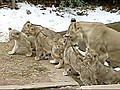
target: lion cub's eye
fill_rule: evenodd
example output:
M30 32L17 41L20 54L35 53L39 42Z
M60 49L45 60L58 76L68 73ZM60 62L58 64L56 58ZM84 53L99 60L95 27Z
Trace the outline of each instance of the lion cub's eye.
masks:
M93 57L98 57L96 55Z
M29 25L28 23L27 27L31 26Z
M32 32L34 29L32 26L31 28Z
M60 48L60 45L57 45L58 48Z
M91 57L91 56L88 52L86 55L87 57Z
M32 30L34 30L33 27Z
M16 35L19 35L19 33L16 33Z

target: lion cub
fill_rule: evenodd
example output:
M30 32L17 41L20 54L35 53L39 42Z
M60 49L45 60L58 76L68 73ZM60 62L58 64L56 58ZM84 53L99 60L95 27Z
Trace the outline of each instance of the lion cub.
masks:
M98 54L92 49L88 48L87 47L86 52L85 59L87 59L89 63L91 69L96 76L97 78L98 83L101 84L115 84L120 83L120 73L116 71L111 67L106 66L102 64L99 60Z
M14 45L11 51L8 52L9 55L15 54L18 49L20 46L24 46L27 50L26 56L31 56L32 54L32 50L30 41L29 41L27 36L23 33L18 31L15 29L13 29L9 28L9 37L10 41L13 40L14 40ZM29 37L31 40L32 38L31 42L32 40L35 41L33 39L35 38Z
M68 40L66 42L67 45L65 46L67 46L64 51L64 63L65 69L63 73L64 76L65 74L65 76L69 74L69 70L73 68L73 70L77 72L79 75L80 79L84 85L92 85L97 84L96 77L94 73L91 72L93 71L91 71L86 63L86 60L84 60L84 56L76 49L76 45L72 45L71 37L70 39L68 36Z
M53 44L52 49L51 55L55 62L56 60L58 63L58 65L55 65L55 68L59 69L60 68L63 66L63 62L64 62L63 58L64 50L64 39L62 37L57 40L59 41L57 41ZM51 61L50 60L50 62L51 62Z
M27 21L24 25L22 31L24 33L27 35L33 36L35 38L35 42L36 52L35 60L40 60L41 59L41 55L43 50L47 52L47 53L51 53L52 51L52 47L54 43L54 39L55 39L60 36L57 34L58 33L54 31L40 25L32 24L31 22Z

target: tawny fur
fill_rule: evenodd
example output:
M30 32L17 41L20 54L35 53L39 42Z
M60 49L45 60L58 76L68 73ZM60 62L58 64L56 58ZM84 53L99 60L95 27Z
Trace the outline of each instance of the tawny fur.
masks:
M120 32L118 32L113 29L108 27L102 23L98 22L84 22L80 21L82 22L71 22L71 23L66 34L66 35L71 37L73 42L75 43L73 44L78 44L80 48L80 49L85 51L85 47L87 46L86 43L87 40L91 48L95 50L99 55L99 56L103 57L102 56L106 55L106 60L111 62L111 66L112 64L112 62L117 62L115 66L120 66L120 59L119 61L120 55L118 56L119 53L116 54L116 51L120 50L120 40L119 42L120 36ZM103 59L101 59L101 62L104 63ZM84 35L83 36L83 33L86 34ZM86 37L86 38L85 40L84 36Z
M23 33L18 31L19 30L14 29L10 29L9 34L9 38L10 40L14 40L14 45L12 50L8 52L8 54L12 55L10 54L15 54L18 49L20 46L24 46L26 48L27 52L26 56L31 56L32 54L32 45L34 48L33 44L35 44L30 42L28 37ZM32 39L34 38L30 38ZM34 41L35 40L33 40L33 41Z
M40 51L44 50L49 53L53 52L52 51L52 48L54 44L59 38L61 35L54 31L40 25L33 24L29 22L26 22L23 27L22 32L23 32L28 35L33 36L35 39L36 53L35 60L39 60L42 52Z
M64 51L64 60L65 72L64 70L63 75L68 75L69 73L69 69L73 68L80 76L80 80L82 81L84 85L90 85L97 84L96 78L94 74L95 73L92 73L91 69L88 67L84 60L83 61L84 56L81 55L83 54L80 54L76 48L75 49L74 45L71 45L71 41L67 40L67 46Z
M62 36L57 42L56 41L52 47L52 50L51 55L53 58L53 59L58 61L58 65L55 65L55 68L61 68L62 67L64 62L63 58L64 46L62 40Z
M93 72L93 74L94 72L97 78L98 83L99 81L99 84L115 84L120 83L120 72L115 71L112 67L109 67L102 64L99 60L98 54L92 49L87 48L86 52L85 59L88 60L89 65L91 69Z

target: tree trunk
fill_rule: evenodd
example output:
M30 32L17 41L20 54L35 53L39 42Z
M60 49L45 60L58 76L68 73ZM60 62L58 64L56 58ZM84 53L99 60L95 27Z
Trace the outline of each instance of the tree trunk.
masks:
M15 9L15 0L12 0L12 8Z

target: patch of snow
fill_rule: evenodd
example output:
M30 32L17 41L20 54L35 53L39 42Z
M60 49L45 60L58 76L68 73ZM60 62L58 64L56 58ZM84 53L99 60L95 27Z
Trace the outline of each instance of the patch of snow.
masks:
M105 66L109 66L109 65L105 60L104 64Z
M85 56L85 52L79 49L80 48L76 46L76 48L79 52L81 54L84 56Z
M120 71L120 70L119 66L118 68L114 68L114 70L119 71ZM109 66L109 65L106 61L104 64L105 66Z
M120 68L116 68L113 70L120 71Z
M38 6L35 6L31 4L25 3L17 3L17 4L20 9L17 10L13 9L12 10L8 8L0 9L0 32L2 32L2 37L0 34L0 42L3 42L8 40L8 28L10 27L18 30L21 31L23 26L26 21L29 21L35 24L38 24L51 29L57 32L67 30L69 26L71 18L76 18L78 22L79 21L84 21L97 22L101 22L105 24L107 23L116 22L120 20L120 15L118 14L119 10L117 13L111 13L103 11L101 11L101 7L96 8L96 10L87 10L88 16L80 16L76 15L76 12L81 11L79 10L74 11L74 9L66 8L66 12L53 12L52 9L53 10L57 9L53 6L54 7L47 7L46 10L39 10L42 9ZM57 16L56 13L60 13L58 14L65 16L63 17ZM28 15L26 12L28 10L32 13ZM51 14L50 11L52 11Z

